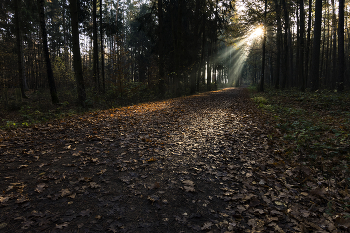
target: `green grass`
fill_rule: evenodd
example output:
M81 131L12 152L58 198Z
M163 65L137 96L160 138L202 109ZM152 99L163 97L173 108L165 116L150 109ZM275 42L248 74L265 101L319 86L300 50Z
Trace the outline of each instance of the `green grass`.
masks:
M272 124L277 128L280 133L279 139L284 145L284 155L290 159L297 159L309 165L323 169L326 174L331 175L339 173L344 179L349 179L344 174L350 174L350 113L350 92L346 92L340 93L328 91L312 92L300 92L296 90L281 90L267 89L264 93L256 92L250 89L251 98L261 110L270 115L273 120Z

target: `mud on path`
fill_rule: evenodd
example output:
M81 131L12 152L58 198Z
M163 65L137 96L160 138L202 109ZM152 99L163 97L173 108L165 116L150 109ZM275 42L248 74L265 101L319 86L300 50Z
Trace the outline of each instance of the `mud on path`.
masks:
M273 140L277 132L266 124L267 119L250 101L245 90L232 88L193 96L99 112L70 118L33 127L1 132L0 153L0 232L309 232L338 232L342 229L338 221L325 213L328 200L317 182L311 178L305 186L298 182L314 172L296 165L289 165L283 159L278 146Z

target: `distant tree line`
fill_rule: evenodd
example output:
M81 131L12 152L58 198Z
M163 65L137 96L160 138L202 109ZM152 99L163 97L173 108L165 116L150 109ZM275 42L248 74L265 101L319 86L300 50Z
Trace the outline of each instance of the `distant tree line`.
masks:
M262 43L256 45L257 49L251 52L242 73L243 77L260 86L267 85L277 88L297 88L304 92L307 88L312 91L316 91L320 89L325 89L341 91L350 84L350 40L349 19L350 5L343 0L336 1L334 0L310 0L306 1L302 0L289 1L283 0L258 0L254 1L242 1L245 6L244 14L239 18L239 24L245 25L262 23L267 27L266 38L266 51L262 53ZM266 60L262 62L263 54L266 56ZM263 8L266 2L267 9Z
M52 103L59 103L60 95L66 91L75 91L79 104L84 106L89 95L106 94L111 98L126 97L132 92L144 90L158 97L175 96L216 89L218 84L227 83L223 66L214 59L220 46L224 46L222 35L231 22L231 17L234 7L233 2L228 0L163 0L141 1L119 0L37 0L33 1L13 0L5 0L0 2L0 87L3 93L12 88L20 89L22 98L26 98L26 90L50 89Z

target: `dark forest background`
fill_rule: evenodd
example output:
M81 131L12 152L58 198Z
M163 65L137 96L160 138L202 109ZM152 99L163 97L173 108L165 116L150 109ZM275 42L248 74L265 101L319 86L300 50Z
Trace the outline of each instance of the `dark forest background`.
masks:
M333 91L342 91L349 86L350 59L349 52L350 31L348 26L350 9L347 1L298 0L292 1L282 0L240 1L218 0L152 0L148 1L116 0L40 0L33 1L13 0L3 0L0 4L0 86L1 108L8 110L20 110L24 112L31 107L30 103L38 103L43 108L48 107L48 101L61 106L104 107L116 106L179 96L231 86L254 85L262 92L265 86L285 90L295 88L301 91L315 91L326 89ZM265 32L261 39L252 41L249 48L236 46L240 40L247 37L253 28L263 24Z

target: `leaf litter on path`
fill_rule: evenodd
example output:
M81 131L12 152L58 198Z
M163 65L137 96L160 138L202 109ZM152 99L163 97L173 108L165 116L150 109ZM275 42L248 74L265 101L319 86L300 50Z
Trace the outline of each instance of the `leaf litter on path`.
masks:
M284 162L283 158L270 136L276 133L275 129L267 124L267 118L249 99L245 90L232 88L197 95L97 112L54 121L43 125L3 132L0 162L2 193L0 197L0 224L2 232L50 231L55 232L79 231L86 232L195 232L202 231L225 232L347 232L349 227L349 212L338 212L341 206L347 204L339 201L339 195L348 195L346 190L341 194L332 191L332 183L327 187L320 185L316 174L308 169L308 175L295 165ZM298 179L299 174L305 181Z

